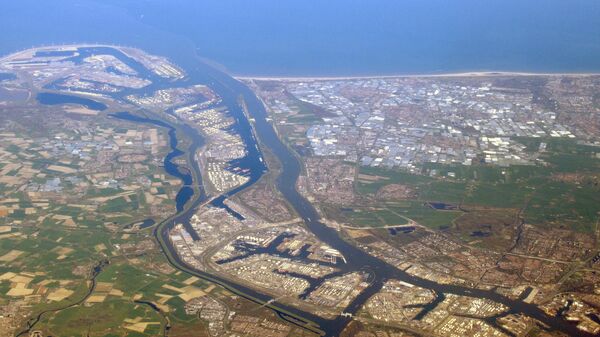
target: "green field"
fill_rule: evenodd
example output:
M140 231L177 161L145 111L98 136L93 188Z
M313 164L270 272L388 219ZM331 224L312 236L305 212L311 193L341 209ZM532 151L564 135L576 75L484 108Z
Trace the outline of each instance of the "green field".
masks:
M374 196L381 187L390 184L400 184L408 187L415 191L416 197L410 200L411 207L396 207L389 203L382 207L380 202L373 214L358 213L350 215L340 212L344 219L355 225L362 226L369 224L380 225L391 218L385 214L402 214L425 225L434 227L446 225L458 216L455 212L429 210L421 204L430 201L459 205L466 209L524 209L523 215L526 222L536 225L557 227L587 232L592 231L600 214L600 160L598 148L579 144L572 140L556 139L518 139L533 150L537 150L541 141L547 142L547 149L540 157L542 164L535 165L502 167L479 165L472 166L428 164L424 165L421 174L412 174L396 169L361 167L359 173L375 177L371 180L359 179L355 184L358 195ZM572 181L561 181L555 174L565 174L584 178ZM353 205L354 210L367 205ZM454 177L450 177L448 173L453 173Z

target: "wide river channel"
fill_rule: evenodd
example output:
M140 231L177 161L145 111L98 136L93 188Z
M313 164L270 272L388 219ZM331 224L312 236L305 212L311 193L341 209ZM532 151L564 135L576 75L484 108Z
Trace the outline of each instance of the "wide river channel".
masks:
M490 290L484 290L455 285L440 284L432 281L412 276L394 266L374 257L344 240L337 231L324 225L313 205L296 190L295 183L301 171L301 165L296 155L278 137L262 103L247 86L230 76L196 59L195 63L183 64L188 75L184 80L170 82L153 75L134 60L115 49L108 47L89 48L80 48L80 57L74 58L75 62L87 55L100 52L114 55L137 71L153 81L153 85L139 90L126 90L113 98L120 99L129 94L149 93L161 88L194 84L206 84L218 94L236 122L235 129L246 143L247 155L234 164L248 170L250 179L246 184L215 198L211 202L214 206L225 207L223 200L255 183L267 170L263 163L260 146L267 147L281 163L281 170L277 180L277 186L285 198L303 220L306 227L319 239L343 254L347 262L339 267L344 271L349 272L362 270L369 273L370 285L339 315L333 319L325 319L308 312L277 302L271 296L225 278L192 268L179 259L168 237L169 231L175 223L182 223L189 227L189 220L201 204L208 201L202 186L200 168L195 153L205 143L197 130L174 116L138 116L126 112L113 115L115 117L138 123L148 123L168 129L172 151L163 159L166 172L180 179L183 185L177 196L177 213L155 226L154 234L169 261L178 269L218 284L243 297L270 308L282 318L297 325L325 336L338 336L354 315L369 298L380 290L387 279L397 279L434 291L438 297L432 304L424 308L422 317L444 298L445 293L489 299L507 306L510 313L522 313L538 320L553 330L559 330L571 336L589 336L561 318L549 316L536 306L519 300L510 299ZM65 97L46 97L39 99L43 104L65 104ZM179 148L178 135L181 131L189 141L186 149ZM173 161L177 157L185 155L190 167L181 167ZM250 116L246 115L240 101L245 102L246 110ZM83 104L78 98L73 103ZM251 126L248 117L254 120ZM95 106L91 101L88 106Z

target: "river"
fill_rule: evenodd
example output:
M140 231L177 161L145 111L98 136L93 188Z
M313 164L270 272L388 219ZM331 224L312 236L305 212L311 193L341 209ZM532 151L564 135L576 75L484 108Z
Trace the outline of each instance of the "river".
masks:
M522 301L510 299L490 290L472 289L464 286L442 284L412 276L390 264L372 256L341 238L337 231L324 225L313 205L296 190L295 183L301 171L301 164L296 156L278 137L261 102L247 86L228 75L204 63L196 63L194 67L186 69L189 77L183 82L175 85L185 85L203 83L208 84L219 96L237 122L236 128L246 145L248 154L235 164L250 170L250 180L245 184L214 199L212 205L224 207L222 202L228 197L250 186L264 174L266 168L260 159L262 155L256 138L275 155L281 164L281 171L276 180L278 189L303 220L305 225L318 239L341 252L348 263L339 266L344 272L365 271L370 274L370 285L348 305L344 312L351 315L356 313L369 298L380 290L387 279L396 279L435 291L440 301L446 293L488 299L506 305L513 313L522 313L538 320L551 328L573 336L592 336L581 331L561 318L548 316L536 306ZM338 336L352 318L341 314L333 319L326 319L276 301L268 295L216 275L192 269L180 260L168 238L169 230L176 223L182 223L189 227L189 220L201 203L208 201L201 185L200 168L195 155L196 151L203 143L203 139L195 129L180 120L174 121L160 116L142 117L126 113L113 115L136 123L150 123L167 129L170 135L171 151L165 159L165 168L168 173L180 179L184 185L177 196L177 213L155 226L154 234L167 258L176 268L218 284L241 296L273 309L283 319L325 336ZM101 50L120 58L139 72L144 74L134 60L128 58L113 48L89 49L81 49L81 53ZM188 148L184 150L178 148L177 134L179 130L192 140ZM148 92L162 87L173 86L173 83L154 77L155 84L141 90ZM174 157L186 155L191 168L186 170L173 162ZM255 134L240 104L240 99L244 100L248 112L254 120ZM120 93L114 97L122 100L123 95L133 92L129 89L126 93ZM423 310L432 310L436 305L430 305ZM60 97L64 104L65 98Z

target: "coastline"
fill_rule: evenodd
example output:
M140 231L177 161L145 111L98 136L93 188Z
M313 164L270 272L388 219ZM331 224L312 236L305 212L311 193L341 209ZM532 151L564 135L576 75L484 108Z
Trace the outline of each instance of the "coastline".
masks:
M201 61L209 64L237 80L278 81L327 81L350 80L381 79L404 78L441 78L464 77L491 77L516 76L577 77L600 76L600 72L596 71L584 72L537 72L515 71L500 71L488 70L468 71L429 73L406 74L370 75L343 75L321 76L317 75L313 76L274 76L252 75L238 75L228 71L226 66L207 58L198 55ZM81 43L73 43L50 45L33 46L4 55L0 55L0 62L4 62L19 55L41 50L69 50L88 47L104 47L117 49L127 54L124 49L144 50L136 46L129 46L116 44L83 42Z
M600 72L558 72L554 73L550 72L523 72L501 71L474 71L472 72L454 72L434 74L407 74L385 75L338 76L249 76L241 76L233 75L234 79L241 80L276 81L326 81L349 80L381 79L402 78L435 78L458 77L492 77L515 76L536 76L559 77L573 77L596 76L600 76Z

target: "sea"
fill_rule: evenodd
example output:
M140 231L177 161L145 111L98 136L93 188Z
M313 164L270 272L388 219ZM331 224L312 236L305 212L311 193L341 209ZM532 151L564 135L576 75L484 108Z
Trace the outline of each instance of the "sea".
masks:
M42 44L93 42L136 46L155 53L173 57L185 52L192 52L237 76L354 76L412 74L427 74L472 71L568 72L600 72L600 1L596 0L184 0L22 0L16 1L0 0L0 55Z

